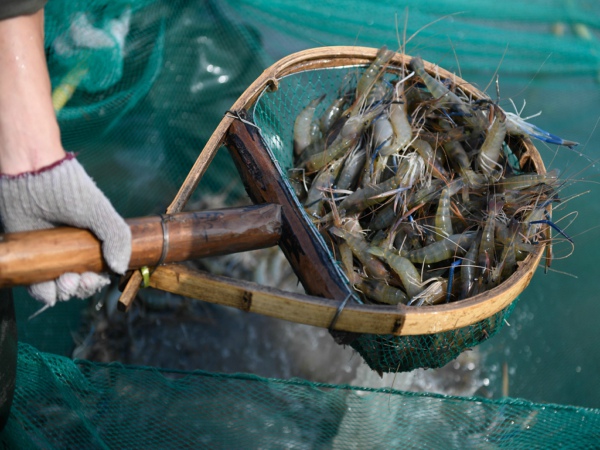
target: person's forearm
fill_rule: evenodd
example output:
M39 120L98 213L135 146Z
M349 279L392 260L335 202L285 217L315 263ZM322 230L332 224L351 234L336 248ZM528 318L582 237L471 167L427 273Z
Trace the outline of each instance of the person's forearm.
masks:
M51 101L51 89L44 50L43 9L34 14L0 20L0 173L12 175L41 169L63 158L65 154L60 138L60 132Z

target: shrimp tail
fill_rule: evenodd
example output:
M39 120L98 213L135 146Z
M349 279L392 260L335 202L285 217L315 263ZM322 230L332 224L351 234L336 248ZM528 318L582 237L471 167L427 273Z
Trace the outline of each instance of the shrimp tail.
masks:
M560 234L571 243L573 243L573 242L572 238L567 235L560 227L550 220L546 219L541 219L543 220L538 220L530 221L529 224L543 224L548 225L558 232Z
M462 263L462 259L458 259L454 261L451 264L449 272L447 291L446 296L446 303L449 303L451 298L453 283L454 275L456 267L460 265Z
M532 124L527 122L514 113L506 112L508 134L521 135L526 134L536 139L549 143L565 146L572 149L580 144L573 141L563 139Z

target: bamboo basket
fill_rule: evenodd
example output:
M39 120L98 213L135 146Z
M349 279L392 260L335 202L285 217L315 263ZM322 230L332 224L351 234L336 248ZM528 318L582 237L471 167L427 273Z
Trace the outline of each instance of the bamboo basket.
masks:
M274 139L244 120L262 96L278 89L283 78L292 78L308 71L363 67L371 63L378 49L358 47L326 47L307 50L287 56L269 68L244 92L218 127L199 159L201 165L210 158L222 141L229 147L251 197L255 203L273 202L282 204L283 236L280 245L306 290L313 298L286 296L286 301L259 301L255 290L251 309L243 300L235 306L280 318L322 327L329 327L341 304L349 294L347 280L331 267L333 259L324 245L316 236L317 232L301 209L283 175L283 171L266 142ZM505 282L495 288L465 300L442 305L422 307L361 305L354 302L347 303L335 322L334 329L346 332L403 335L424 335L462 328L484 320L507 308L528 285L543 255L545 245L540 245ZM521 165L541 174L545 173L545 167L538 151L529 139L517 139L510 137L510 144ZM428 72L452 80L475 99L487 98L482 92L464 80L441 68L426 62L425 67ZM408 64L410 56L397 54L390 64L398 66ZM170 288L158 280L159 274L154 283L161 289ZM247 287L239 286L237 297L242 296Z

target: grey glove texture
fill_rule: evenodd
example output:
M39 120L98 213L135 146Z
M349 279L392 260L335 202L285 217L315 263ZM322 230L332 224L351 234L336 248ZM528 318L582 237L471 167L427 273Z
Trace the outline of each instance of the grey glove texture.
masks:
M131 235L129 227L78 162L70 152L66 158L53 165L39 171L12 176L4 175L0 176L0 216L4 225L5 232L13 232L46 229L61 225L66 225L88 229L102 242L103 256L108 265L114 272L122 274L127 270L131 253ZM54 305L57 300L65 301L72 297L87 298L110 282L107 275L86 272L82 274L66 273L56 280L33 285L29 287L29 294L50 306Z

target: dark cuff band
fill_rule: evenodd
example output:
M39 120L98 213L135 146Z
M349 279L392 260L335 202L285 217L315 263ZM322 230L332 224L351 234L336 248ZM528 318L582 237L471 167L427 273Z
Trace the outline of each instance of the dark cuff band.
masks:
M23 15L29 15L35 13L44 7L47 1L48 0L0 0L0 20Z

